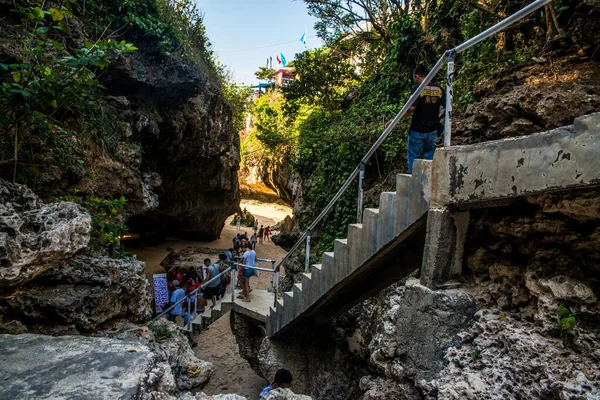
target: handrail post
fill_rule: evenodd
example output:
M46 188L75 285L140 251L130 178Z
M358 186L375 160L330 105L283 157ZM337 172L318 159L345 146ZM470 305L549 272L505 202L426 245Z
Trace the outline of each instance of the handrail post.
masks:
M274 273L275 272L271 273L270 286L268 290L268 292L273 292L274 290ZM275 270L275 260L271 260L272 268L271 268L274 272Z
M233 267L234 267L232 271L233 271L232 275L231 284L231 299L232 303L235 303L235 287L236 283L235 280L237 273L237 263L234 263Z
M446 99L445 110L444 133L444 146L447 147L451 146L452 111L453 94L454 68L454 62L456 54L454 50L450 50L448 54L447 66Z
M307 272L309 268L310 260L310 246L311 234L310 230L307 231L306 240L306 248L305 267L305 272Z
M363 197L363 185L365 166L365 162L361 161L359 167L358 188L358 192L357 215L357 223L360 224L362 220Z
M276 310L277 304L277 300L279 284L279 268L281 267L277 267L275 271L275 281L274 300L274 307Z

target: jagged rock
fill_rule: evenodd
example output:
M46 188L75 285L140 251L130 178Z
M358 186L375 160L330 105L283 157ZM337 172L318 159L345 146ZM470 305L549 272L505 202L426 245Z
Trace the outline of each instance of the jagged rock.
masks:
M465 113L456 115L452 136L453 145L474 143L540 132L571 124L576 117L598 111L600 107L600 68L597 62L578 63L563 62L554 64L550 69L547 65L528 67L481 84L476 91L476 96L481 96L478 101L469 106Z
M132 321L143 322L152 316L150 305L152 299L149 284L143 274L145 265L134 258L128 257L120 259L111 258L101 254L81 254L64 263L55 263L44 272L15 291L0 298L0 309L12 317L32 324L47 325L67 325L74 324L77 328L87 331L97 329L102 323L118 317L129 317Z
M149 284L143 273L145 265L133 257L112 258L101 252L93 252L89 248L91 229L91 218L87 211L77 204L67 202L44 204L25 187L10 184L0 179L0 191L5 202L0 217L0 311L9 321L15 319L29 326L36 326L34 331L54 331L95 330L103 323L116 317L127 317L140 322L147 320L151 315L151 297Z
M285 388L276 388L269 392L264 398L264 400L311 400L313 399L309 396L299 394L295 394L292 390Z
M172 336L168 338L159 339L158 346L155 351L170 365L174 379L175 387L181 390L189 390L204 387L209 380L213 372L213 364L200 360L196 357L180 327L164 319L152 323L156 326L166 326Z
M424 380L432 379L444 366L444 352L450 347L458 343L458 333L470 325L475 309L474 299L465 292L434 291L420 285L416 279L409 279L400 293L389 300L391 306L383 316L378 333L373 338L369 346L371 350L371 363L384 375L400 381L407 379Z
M105 338L92 338L76 336L55 337L39 335L23 334L25 335L0 335L0 351L2 355L0 366L0 379L4 382L0 386L0 396L7 399L28 398L32 395L36 398L130 398L137 394L143 394L155 388L156 382L151 382L150 375L163 376L168 373L167 365L162 363L149 347L138 342L127 341Z
M37 398L132 398L144 400L174 400L180 391L202 388L206 385L213 371L212 364L198 359L190 348L188 340L181 332L180 328L167 321L160 321L171 333L171 337L166 339L156 338L148 328L127 324L121 326L117 337L110 337L104 332L101 337L67 336L54 337L41 335L0 335L0 349L3 361L0 365L0 378L4 384L0 388L0 394L4 398L29 398L33 390ZM240 399L235 397L220 397L215 399ZM183 395L181 399L194 398Z
M459 399L494 399L519 398L546 399L552 398L569 399L575 398L590 399L600 397L600 369L597 361L590 357L581 357L578 352L563 347L562 341L539 334L535 325L527 321L516 319L511 316L484 312L479 314L473 327L461 333L462 341L460 345L448 350L446 357L449 362L448 367L441 373L441 377L424 386L428 398Z
M8 210L16 208L11 204L7 207L0 218L0 286L11 287L25 283L51 268L54 264L63 262L89 245L91 226L91 218L87 211L78 205L65 202L45 205L38 209L33 209L20 213L8 214ZM0 187L5 186L5 182L0 180Z
M62 135L60 147L33 135L25 134L19 146L28 152L21 151L17 173L20 180L35 185L37 193L46 201L79 189L80 194L109 199L127 198L127 204L122 211L123 222L128 221L132 232L141 234L159 232L172 236L211 240L218 237L228 216L238 211L240 198L237 176L239 165L239 137L232 124L232 107L224 98L220 83L211 68L195 63L175 52L168 54L160 51L158 39L137 29L122 31L121 39L136 45L140 50L119 56L98 78L105 87L100 104L103 118L93 115L74 115L69 127L75 131L71 136ZM11 2L5 9L7 17L0 20L0 58L5 62L18 64L24 60L19 34L22 33L18 13L8 11L15 7ZM76 15L69 19L70 34L64 36L65 43L80 48L84 45L86 28ZM0 135L0 154L3 159L10 159L14 134L2 131ZM12 173L7 167L0 172L1 177L12 179ZM148 181L147 175L160 176L162 183L156 180ZM24 165L44 165L43 169Z
M236 394L220 394L212 396L206 394L202 392L197 394L186 393L178 398L178 400L248 400L247 398Z

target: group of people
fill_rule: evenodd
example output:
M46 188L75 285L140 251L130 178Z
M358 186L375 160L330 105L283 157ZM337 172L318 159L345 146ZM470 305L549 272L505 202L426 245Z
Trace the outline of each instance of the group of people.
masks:
M241 249L245 244L249 248L255 249L257 244L264 244L264 240L270 241L270 235L271 229L269 226L265 227L261 224L260 228L255 229L252 235L249 238L247 232L240 233L236 234L232 240L233 245L233 249L236 253L238 256Z
M196 312L201 315L205 310L209 303L211 308L215 306L217 301L224 296L227 287L231 279L229 273L221 275L219 278L215 279L218 275L231 265L232 259L227 253L219 256L219 261L214 264L210 258L205 259L201 268L201 275L198 275L194 269L182 274L178 267L170 271L167 275L170 304L175 306L168 314L168 319L175 322L178 316L182 316L184 325L187 325L192 315L193 309L193 304L197 303L198 307Z

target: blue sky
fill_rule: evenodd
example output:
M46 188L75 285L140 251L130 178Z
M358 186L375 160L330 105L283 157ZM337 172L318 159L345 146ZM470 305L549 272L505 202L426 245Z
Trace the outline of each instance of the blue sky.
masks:
M219 60L233 71L235 80L241 83L254 84L258 82L254 75L260 66L265 66L267 57L273 57L273 67L277 68L275 57L280 51L284 54L288 62L293 60L295 54L304 51L304 45L300 42L300 38L307 27L307 48L321 47L322 41L317 37L313 27L315 19L309 16L304 1L297 0L197 0L197 4L204 15L204 21L210 41Z

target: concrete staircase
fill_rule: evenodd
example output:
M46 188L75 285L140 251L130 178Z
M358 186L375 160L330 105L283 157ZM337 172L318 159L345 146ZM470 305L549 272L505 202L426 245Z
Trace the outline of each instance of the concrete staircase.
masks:
M327 318L326 305L333 295L339 298L343 289L351 297L351 289L373 276L381 265L374 261L392 247L393 242L402 237L404 243L409 243L403 235L408 232L412 235L419 230L424 237L425 224L421 222L429 209L431 181L431 161L416 159L412 175L398 174L396 181L396 192L383 192L380 196L379 209L364 209L362 223L348 225L348 238L335 240L333 252L323 253L321 264L312 265L309 273L303 274L301 282L294 285L293 290L284 293L283 299L279 299L275 308L271 307L266 325L267 335L273 336L283 332L299 321L318 313L320 318ZM378 275L381 279L381 284L369 284L367 290L362 290L345 304L349 305L357 302L362 298L382 286L388 285L401 278L396 273L385 277ZM398 273L405 276L420 266L419 262L409 263L408 268L398 269ZM410 229L419 222L418 227Z
M530 135L464 146L445 147L437 150L433 161L415 160L413 175L397 175L396 192L380 194L380 209L367 209L363 211L362 224L349 225L347 239L337 239L334 244L334 251L323 254L321 264L313 265L310 272L303 274L302 279L272 307L266 320L266 330L269 337L280 335L293 326L303 321L318 324L326 322L369 296L394 283L420 268L420 284L433 289L444 289L462 274L462 263L471 210L510 205L516 198L551 192L586 190L600 186L600 113L578 117L572 125Z
M192 332L200 332L218 319L223 315L232 310L233 304L229 298L230 297L226 297L217 302L216 306L213 308L207 307L204 313L196 316L192 323Z
M245 303L235 297L232 302L231 296L230 287L223 299L222 298L212 310L208 306L204 313L196 316L192 322L192 332L199 332L207 328L214 322L221 317L231 311L244 315L262 324L266 324L269 309L273 304L273 294L267 290L256 289L251 292L250 297L251 303ZM240 292L236 291L236 297Z

